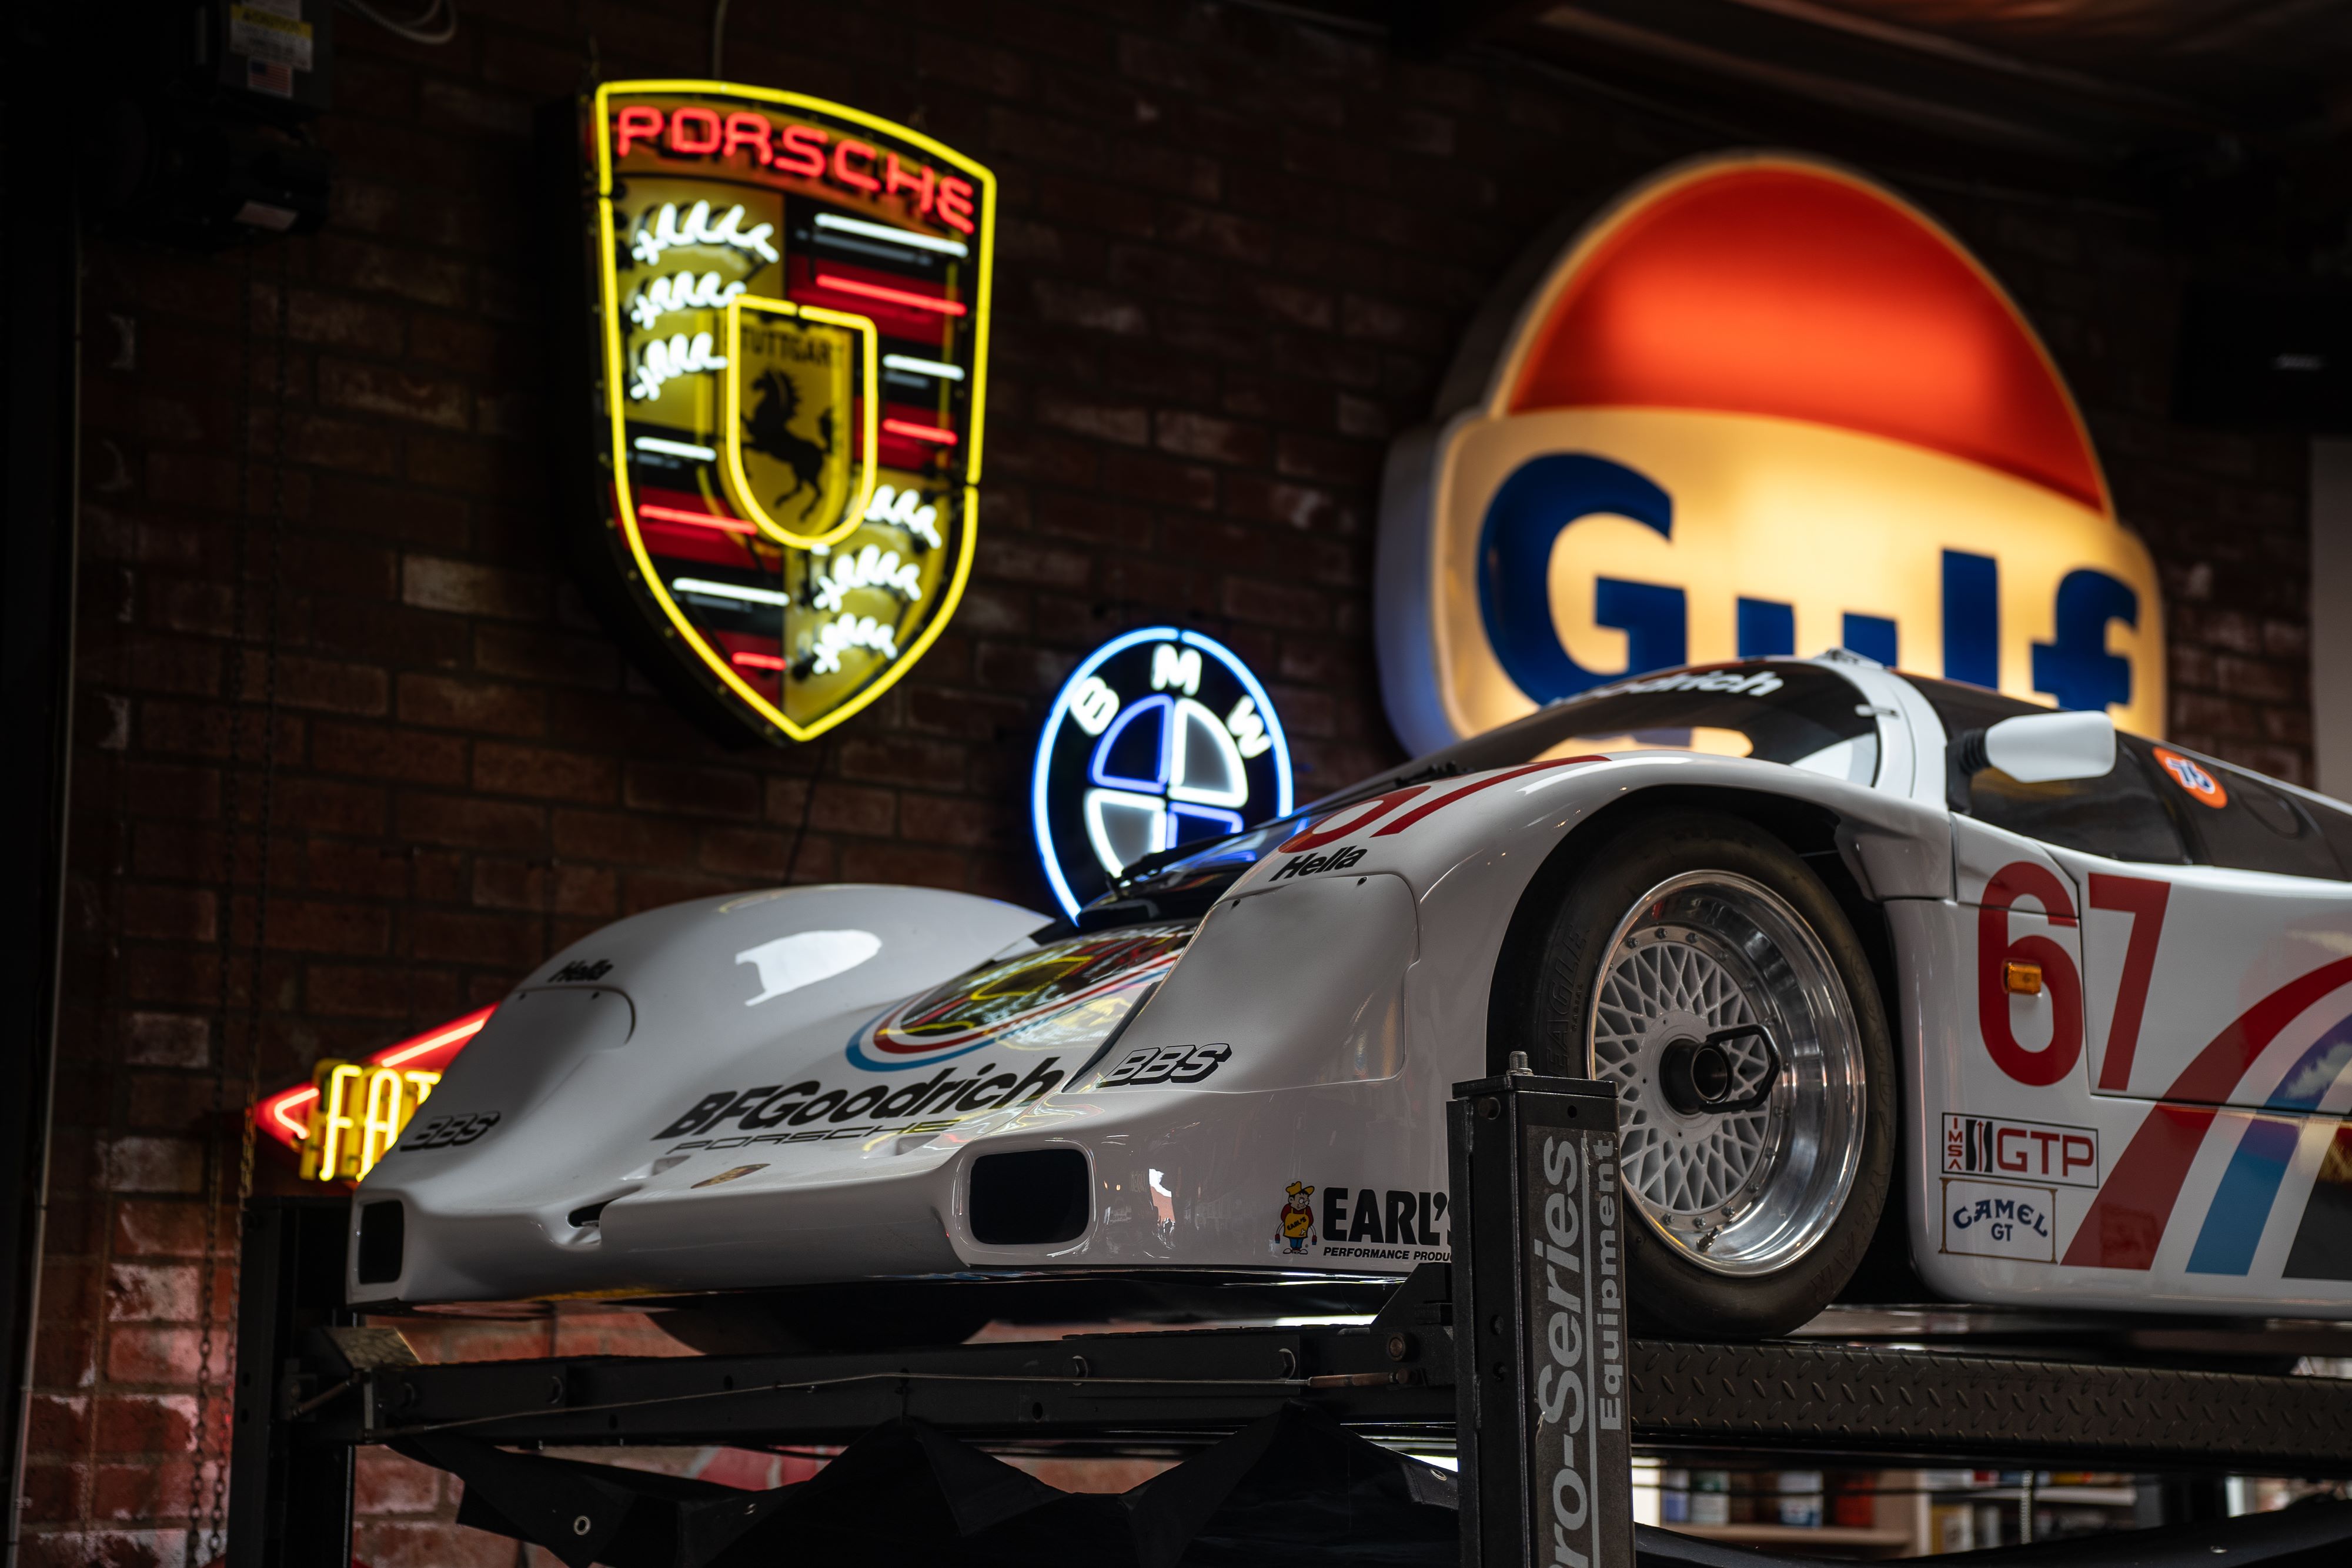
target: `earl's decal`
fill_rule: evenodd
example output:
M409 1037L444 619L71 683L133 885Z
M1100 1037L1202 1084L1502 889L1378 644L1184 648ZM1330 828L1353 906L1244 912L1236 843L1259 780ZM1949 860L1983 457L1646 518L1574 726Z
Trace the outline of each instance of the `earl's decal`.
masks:
M592 521L574 552L588 588L637 646L651 670L709 717L776 742L814 737L877 699L928 650L954 611L969 573L981 462L994 200L991 172L932 139L861 111L795 94L709 81L607 83L584 102L586 268L593 296Z
M1887 664L2111 716L2140 733L2162 733L2165 674L2159 590L2146 548L2120 523L2077 408L2040 340L2001 287L1949 233L1896 194L1842 169L1785 156L1731 155L1680 166L1634 190L1570 241L1523 291L1511 289L1468 335L1433 422L1399 438L1384 482L1378 585L1381 668L1390 717L1411 750L1433 749L1610 680L1663 666L1846 647Z

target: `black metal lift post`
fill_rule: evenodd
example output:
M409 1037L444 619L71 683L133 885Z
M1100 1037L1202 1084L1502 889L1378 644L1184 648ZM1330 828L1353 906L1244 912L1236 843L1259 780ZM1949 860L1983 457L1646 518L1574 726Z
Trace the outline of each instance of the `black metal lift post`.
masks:
M356 1449L352 1441L328 1439L305 1408L335 1360L326 1331L359 1321L343 1303L350 1203L340 1197L296 1197L257 1201L244 1218L226 1563L231 1568L290 1568L350 1563Z
M1515 1074L1456 1085L1447 1121L1455 1224L1452 1257L1464 1568L1551 1563L1566 1568L1633 1568L1628 1361L1631 1340L1624 1328L1615 1094L1607 1084Z

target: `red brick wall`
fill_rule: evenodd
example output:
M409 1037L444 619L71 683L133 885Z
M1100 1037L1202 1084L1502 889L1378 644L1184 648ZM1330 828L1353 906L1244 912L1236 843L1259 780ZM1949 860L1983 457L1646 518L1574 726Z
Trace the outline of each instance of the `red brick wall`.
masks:
M265 1086L489 1000L541 956L621 914L687 896L787 879L906 879L1045 904L1015 787L1058 675L1103 635L1153 618L1181 617L1230 642L1268 678L1312 794L1391 759L1368 628L1373 499L1386 436L1422 416L1456 333L1511 255L1561 208L1595 200L1711 139L1505 63L1403 65L1367 40L1228 5L737 5L729 73L838 97L930 130L999 170L1003 210L983 533L972 587L949 632L900 687L823 744L791 751L728 751L655 697L552 565L550 449L549 420L578 400L543 382L527 134L534 107L604 74L698 73L708 62L708 3L467 1L454 44L414 48L346 15L328 140L341 162L331 229L247 257L192 258L102 240L89 247L80 647L67 996L27 1510L34 1565L178 1562L202 1298L206 1148L234 1185L234 1129L208 1113L224 1062L236 1101L256 1037ZM2296 779L2309 775L2302 444L2186 433L2166 422L2170 319L2183 267L2151 222L1990 193L1912 186L2016 290L2083 397L2125 513L2154 547L2171 602L2177 735ZM510 1549L405 1521L366 1536L378 1565L513 1561ZM446 1517L447 1490L370 1468L385 1512ZM276 1150L262 1149L261 1187L290 1185Z

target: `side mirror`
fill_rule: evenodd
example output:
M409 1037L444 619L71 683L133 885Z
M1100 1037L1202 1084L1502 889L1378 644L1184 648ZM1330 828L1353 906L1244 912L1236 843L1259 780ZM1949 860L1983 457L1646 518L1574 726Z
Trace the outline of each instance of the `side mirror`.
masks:
M1953 740L1952 748L1963 778L1990 766L2027 783L2094 779L2105 776L2114 767L2116 747L2114 724L2104 712L2060 712L2018 716L1984 728L1966 731Z

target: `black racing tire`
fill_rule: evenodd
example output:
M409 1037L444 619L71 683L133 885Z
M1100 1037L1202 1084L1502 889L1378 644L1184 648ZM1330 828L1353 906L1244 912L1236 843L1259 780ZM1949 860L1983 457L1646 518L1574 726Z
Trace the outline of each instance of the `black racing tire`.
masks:
M1610 1080L1619 1087L1629 1302L1642 1333L1706 1340L1765 1338L1791 1332L1816 1315L1855 1272L1877 1229L1892 1178L1897 1141L1896 1074L1885 1016L1868 955L1830 889L1779 839L1736 816L1672 810L1612 818L1562 878L1549 879L1497 982L1494 1054L1524 1050L1538 1073ZM1741 1024L1752 1018L1771 1032L1713 1047L1733 1079L1718 1100L1695 1099L1689 1063L1711 1023ZM1734 1116L1707 1107L1739 1103L1773 1081L1761 1108ZM1816 1155L1791 1130L1813 1128Z

